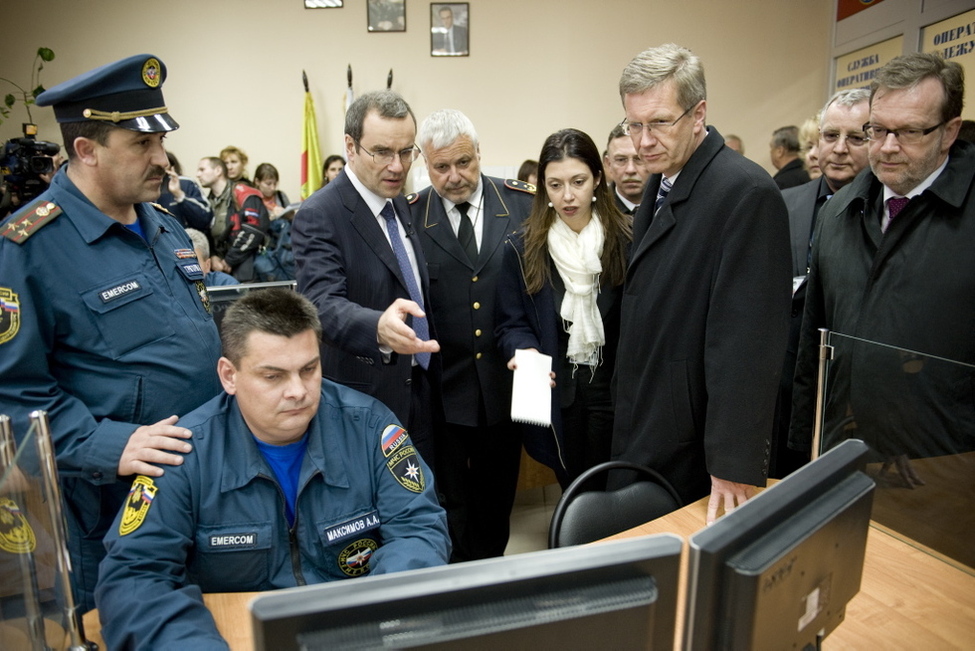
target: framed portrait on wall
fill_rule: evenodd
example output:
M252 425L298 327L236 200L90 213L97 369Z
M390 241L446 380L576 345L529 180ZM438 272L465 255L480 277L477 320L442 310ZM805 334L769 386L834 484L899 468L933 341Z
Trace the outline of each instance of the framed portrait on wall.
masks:
M431 55L439 57L452 56L469 56L469 38L470 20L469 3L431 3Z
M405 0L368 0L367 16L368 32L406 32L406 25Z

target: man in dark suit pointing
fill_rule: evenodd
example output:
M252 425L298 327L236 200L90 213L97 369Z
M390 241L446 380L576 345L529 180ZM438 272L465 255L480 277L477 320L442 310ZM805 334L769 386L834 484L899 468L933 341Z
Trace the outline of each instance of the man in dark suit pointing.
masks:
M520 438L510 419L511 377L494 339L494 301L504 238L518 228L532 207L533 187L523 182L489 177L480 173L478 136L471 121L459 111L445 109L433 113L422 122L417 140L423 152L432 186L408 198L425 256L430 278L430 309L437 324L443 364L443 404L447 425L437 444L436 480L447 512L453 547L452 560L469 560L503 555L508 539L510 513L515 493L520 457Z
M385 403L406 425L417 449L432 467L434 414L431 376L438 360L430 355L440 350L426 313L428 282L425 262L402 190L410 168L419 153L415 144L416 122L410 107L398 94L388 91L367 93L355 101L346 114L345 143L348 165L338 177L306 201L295 216L292 233L299 290L316 304L323 326L322 364L323 376L373 396Z

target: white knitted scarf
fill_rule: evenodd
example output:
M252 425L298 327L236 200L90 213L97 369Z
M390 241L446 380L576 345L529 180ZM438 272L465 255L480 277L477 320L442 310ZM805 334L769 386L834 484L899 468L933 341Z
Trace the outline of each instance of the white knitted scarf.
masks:
M605 342L604 328L596 300L600 285L601 264L600 259L605 237L603 225L594 209L589 223L577 234L558 217L548 231L547 241L549 253L565 286L565 293L559 312L566 330L569 335L567 357L571 363L597 367L601 360L601 349Z

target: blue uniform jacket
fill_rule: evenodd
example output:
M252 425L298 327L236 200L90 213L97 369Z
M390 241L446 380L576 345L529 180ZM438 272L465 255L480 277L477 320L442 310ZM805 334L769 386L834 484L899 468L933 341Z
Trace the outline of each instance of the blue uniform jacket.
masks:
M98 563L103 553L101 540L128 492L128 483L115 476L121 453L135 428L190 411L221 391L215 370L220 354L220 341L209 308L203 275L186 233L173 218L147 203L135 205L146 241L99 211L61 170L38 199L0 225L0 233L19 238L19 242L0 236L0 413L10 415L17 436L26 434L31 410L48 411L65 496L75 584L82 608L91 607Z
M295 524L288 528L283 494L241 416L235 397L223 394L183 419L182 424L192 429L194 450L181 466L167 468L164 477L137 480L130 498L106 539L107 554L96 596L108 648L174 648L177 641L222 643L199 593L267 590L443 564L448 561L449 543L444 512L437 502L431 473L391 411L374 398L324 379L321 404L308 429L309 442L300 472ZM149 482L152 488L138 489L139 482Z

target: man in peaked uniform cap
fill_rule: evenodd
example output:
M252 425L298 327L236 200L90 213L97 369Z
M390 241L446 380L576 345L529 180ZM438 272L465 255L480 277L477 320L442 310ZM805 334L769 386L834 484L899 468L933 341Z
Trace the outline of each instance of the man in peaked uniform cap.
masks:
M58 123L88 123L105 122L124 129L145 133L169 132L180 128L168 113L162 94L162 85L166 77L166 66L156 57L149 55L136 55L95 69L46 91L37 98L38 106L53 106Z
M147 54L130 57L86 73L39 95L37 105L54 107L69 161L37 199L0 225L0 378L0 413L10 414L17 432L26 433L31 410L48 411L67 510L75 599L82 612L94 606L92 595L103 550L101 539L122 504L133 475L161 476L166 466L182 464L182 455L190 452L189 431L176 425L178 418L221 390L214 370L220 355L219 337L211 314L201 265L185 232L174 218L152 202L158 197L167 162L162 138L177 127L161 95L167 67L156 57Z

